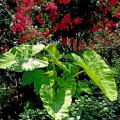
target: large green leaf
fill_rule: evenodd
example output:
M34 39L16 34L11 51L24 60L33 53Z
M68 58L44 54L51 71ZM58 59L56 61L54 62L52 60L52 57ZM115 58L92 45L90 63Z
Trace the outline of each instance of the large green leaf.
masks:
M48 78L50 77L46 75L45 77L44 75L44 71L39 69L31 71L25 71L23 74L21 83L23 84L21 85L25 85L29 84L34 83L34 89L37 95L38 93L39 95L39 90L40 90L42 85L45 84L51 85L50 84L50 80L52 79Z
M38 68L46 67L48 64L48 62L46 61L40 60L35 58L35 56L33 59L33 56L40 52L45 46L42 44L38 45L20 45L13 48L8 52L5 53L1 56L0 61L0 68L4 69L8 69L8 70L20 72L25 71L30 71L35 69Z
M22 85L25 85L23 86L30 84L34 82L34 71L25 71L22 76L22 80L21 81Z
M83 57L82 59L80 56L79 56L73 53L72 55L74 58L76 62L80 67L84 68L84 69L87 74L93 81L102 91L111 101L113 101L117 99L117 93L116 86L113 73L108 66L95 51L89 50L88 50L84 52Z
M70 106L72 101L71 96L71 91L68 89L60 88L56 91L58 92L54 92L54 89L51 87L53 86L43 85L40 90L40 95L43 102L44 106L47 110L47 112L51 115L53 119L58 120L63 120L64 117L65 119L68 115L68 111L69 113L68 109Z
M39 91L41 87L45 80L44 77L44 72L41 70L35 70L34 75L34 80L33 78L34 82L34 87L36 94L39 94Z
M77 85L75 79L72 79L74 78L64 80L63 78L57 77L56 78L58 86L62 87L66 89L70 89L72 93L72 95L74 95L76 91L76 87Z

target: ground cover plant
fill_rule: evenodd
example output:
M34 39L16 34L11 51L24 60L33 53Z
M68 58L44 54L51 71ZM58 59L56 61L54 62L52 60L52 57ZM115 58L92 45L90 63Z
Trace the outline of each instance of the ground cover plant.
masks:
M1 15L4 19L0 21L0 24L6 24L0 31L2 34L0 44L1 53L0 60L0 69L6 69L7 75L15 85L14 92L17 91L11 100L18 102L22 109L18 112L14 111L16 115L16 119L36 119L38 115L42 119L68 120L66 119L85 119L89 116L90 119L114 119L115 114L119 111L119 102L117 102L118 106L116 109L108 107L112 103L116 106L115 102L107 102L117 100L117 89L115 80L119 81L119 63L117 63L120 57L111 58L112 55L110 51L119 49L120 45L120 36L119 32L120 24L119 20L120 18L120 2L116 0L51 0L47 1L37 0L11 0L7 1L1 1ZM26 103L22 101L25 91L20 92L20 87L27 87L27 90L34 89L33 94L36 93L36 98L40 100L42 105L42 110L35 107L31 107L30 97ZM2 108L4 107L5 103L10 96L8 94L11 89L10 85L6 88L6 83L3 82L1 86L2 90L1 94ZM92 105L92 100L96 100L95 104L96 108L90 109L85 99L87 99L86 94L90 97L90 101ZM106 105L100 106L99 101L102 97ZM76 100L85 102L83 105L75 102ZM74 111L79 114L74 114L70 113L73 105L73 111ZM95 115L92 111L98 111L99 114ZM13 119L10 116L3 119ZM100 109L103 109L104 113L100 112ZM5 32L7 27L9 28L7 32ZM88 107L88 112L84 112ZM96 90L98 91L98 95L96 95ZM19 112L24 112L19 115L18 116ZM10 8L10 12L6 11ZM84 107L81 111L81 106ZM24 106L27 104L28 108ZM104 94L107 98L103 97ZM78 111L76 112L76 106ZM112 118L110 114L113 114ZM91 110L92 112L90 117ZM10 7L14 6L14 8ZM14 71L16 72L9 72Z

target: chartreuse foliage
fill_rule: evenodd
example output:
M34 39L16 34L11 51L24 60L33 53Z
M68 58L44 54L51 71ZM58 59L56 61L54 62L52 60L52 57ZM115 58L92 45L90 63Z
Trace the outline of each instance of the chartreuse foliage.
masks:
M77 64L84 69L87 74L93 81L102 91L108 98L112 101L116 100L117 96L116 86L113 73L108 66L101 58L97 53L91 50L86 50L88 51L85 51L82 57L82 58L77 55L73 53L72 56L73 56Z
M43 104L47 111L51 116L53 119L58 120L68 119L68 114L69 110L67 109L70 107L72 100L72 96L77 92L75 91L79 92L83 91L89 94L93 92L89 87L86 82L76 81L80 78L77 77L83 72L85 72L91 79L94 83L94 84L98 86L107 97L112 101L117 99L117 94L115 82L112 71L110 69L107 65L102 59L95 51L91 50L86 50L82 56L82 57L77 55L73 53L68 55L71 60L68 62L64 62L60 61L61 57L66 57L62 55L61 55L59 51L57 49L56 45L52 44L48 45L47 47L41 44L39 45L22 45L12 48L10 51L3 54L2 58L0 58L0 68L11 70L13 70L19 72L25 71L23 74L21 84L25 85L33 83L36 94L40 95L40 97L43 102ZM41 54L35 55L41 51L42 49L45 55L41 55L48 58L48 61L43 61L42 57L40 56ZM84 71L79 70L83 67ZM43 67L47 67L47 69L42 69Z

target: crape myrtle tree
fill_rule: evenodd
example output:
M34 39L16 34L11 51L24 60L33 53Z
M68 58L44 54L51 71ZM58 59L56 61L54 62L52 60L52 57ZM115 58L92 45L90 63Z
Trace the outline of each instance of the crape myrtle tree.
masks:
M63 49L69 48L69 50L73 50L75 51L79 50L83 50L88 46L92 48L92 49L96 49L98 47L106 48L107 47L114 47L120 44L120 38L118 32L120 24L119 22L120 18L120 2L117 0L16 0L16 12L12 19L11 28L15 34L20 34L19 44L20 43L24 43L35 44L41 42L47 43L50 42L56 42L61 45Z

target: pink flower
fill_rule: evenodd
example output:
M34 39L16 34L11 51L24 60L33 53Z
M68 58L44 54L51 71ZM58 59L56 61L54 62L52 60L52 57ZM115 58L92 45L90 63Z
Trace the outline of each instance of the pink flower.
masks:
M11 30L16 33L17 31L17 29L15 25L11 27Z
M19 12L17 12L15 16L16 18L16 20L20 20L20 21L24 22L25 20L24 16Z
M32 25L32 21L30 17L31 16L26 16L25 19L25 25L27 26L31 26Z
M32 34L36 35L34 36L39 36L40 34L40 32L34 29L33 31L32 29Z
M51 3L48 3L45 10L48 11L57 11L58 8L57 7L55 4L56 3L49 2Z

